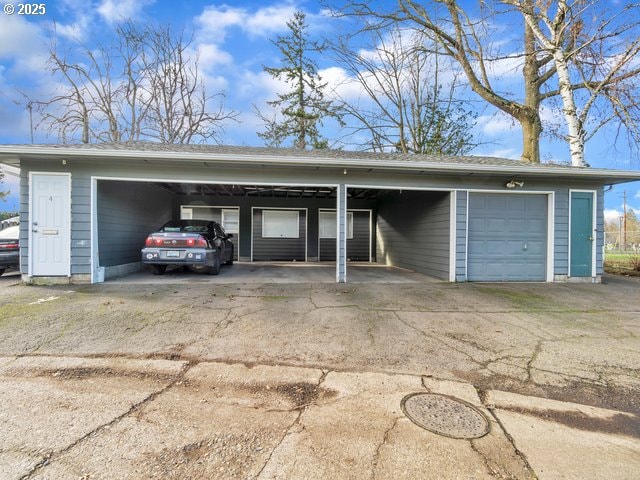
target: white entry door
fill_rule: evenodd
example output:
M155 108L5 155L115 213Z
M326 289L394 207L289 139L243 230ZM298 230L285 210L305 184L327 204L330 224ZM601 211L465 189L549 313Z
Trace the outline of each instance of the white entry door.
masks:
M31 205L30 238L31 276L70 276L70 174L33 173L31 177Z

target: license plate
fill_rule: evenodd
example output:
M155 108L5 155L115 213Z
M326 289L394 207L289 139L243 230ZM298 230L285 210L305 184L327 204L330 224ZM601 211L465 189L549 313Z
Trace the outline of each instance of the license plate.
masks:
M167 251L166 253L166 257L176 257L176 258L180 257L180 252L178 251Z

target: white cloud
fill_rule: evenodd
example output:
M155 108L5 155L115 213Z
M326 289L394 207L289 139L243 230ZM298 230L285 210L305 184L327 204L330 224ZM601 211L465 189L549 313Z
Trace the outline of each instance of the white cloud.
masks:
M338 67L330 67L317 71L323 81L327 83L327 95L330 97L338 97L343 100L348 101L355 101L360 99L364 92L361 84L353 77L348 74L345 69Z
M483 115L477 118L477 125L484 134L494 137L502 135L506 133L512 133L518 129L518 127L513 119L509 116L501 112L497 112L492 115Z
M197 46L197 52L200 66L206 71L210 70L213 67L223 65L227 65L233 63L233 58L229 53L221 50L216 44L204 43Z
M507 159L520 160L521 156L520 151L513 148L506 147L504 148L498 148L481 152L479 150L474 152L475 155L479 155L483 156L501 158Z
M260 109L266 101L275 99L277 95L287 91L287 84L283 81L277 80L264 71L256 72L246 70L241 76L236 92L241 97L250 98Z
M286 24L293 16L296 10L294 6L290 4L286 5L279 5L262 8L247 17L246 22L245 30L251 34L264 36L286 30Z
M206 7L201 15L195 18L195 23L199 28L199 36L205 40L217 43L223 43L226 39L228 30L235 27L240 29L246 34L252 37L267 37L277 33L285 32L287 28L286 24L292 17L297 8L293 3L282 3L271 6L263 7L255 11L251 11L246 8L229 6L230 5L210 6Z
M139 15L146 6L155 3L155 0L102 0L102 1L97 8L97 12L101 15L106 22L113 23L123 20L130 19L134 19Z
M638 190L634 196L634 198L640 199L640 190Z
M489 62L487 62L487 68L491 76L497 80L505 80L521 76L522 69L524 64L523 57L519 56L516 53L516 56L512 56Z
M13 15L15 16L0 15L0 59L7 59L16 60L33 54L34 51L42 50L43 38L41 30L36 24L29 22L22 16Z
M615 209L605 209L604 212L605 221L608 222L615 223L619 222L619 220L622 215L622 211L619 211Z
M2 15L0 19L0 61L14 62L11 67L6 69L7 76L11 75L15 77L21 75L31 77L35 71L40 74L45 70L48 57L45 37L40 27L33 23L26 21L24 17Z

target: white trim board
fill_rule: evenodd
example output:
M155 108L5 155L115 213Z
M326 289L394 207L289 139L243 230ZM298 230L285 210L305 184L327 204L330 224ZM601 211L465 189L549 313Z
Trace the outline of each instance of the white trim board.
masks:
M449 226L450 230L449 235L449 282L455 282L456 280L457 236L457 231L456 227L457 223L457 190L450 191L450 219Z

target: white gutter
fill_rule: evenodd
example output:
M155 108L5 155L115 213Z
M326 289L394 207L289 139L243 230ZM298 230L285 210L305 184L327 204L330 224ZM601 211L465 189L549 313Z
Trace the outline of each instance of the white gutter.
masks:
M426 170L435 172L512 174L517 175L530 174L544 176L561 176L602 178L602 177L626 179L630 181L640 180L640 172L619 170L545 166L541 167L528 167L521 164L507 165L488 165L480 163L452 163L387 160L371 160L351 158L284 156L227 153L163 151L124 150L60 148L36 146L0 146L0 156L54 156L58 158L80 157L89 158L112 158L154 160L178 160L204 162L241 162L247 164L295 165L346 168L344 167L413 170Z

